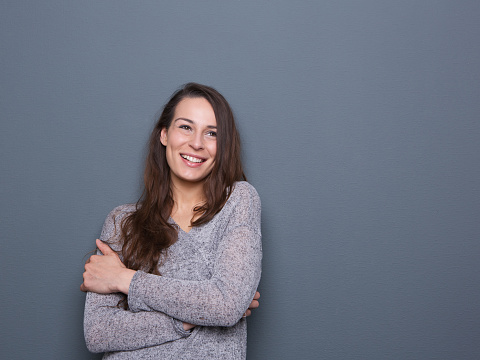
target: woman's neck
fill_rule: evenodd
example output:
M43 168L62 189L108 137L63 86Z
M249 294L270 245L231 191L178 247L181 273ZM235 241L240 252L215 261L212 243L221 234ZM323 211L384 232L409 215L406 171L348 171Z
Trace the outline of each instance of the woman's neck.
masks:
M204 188L204 182L190 182L179 179L172 179L172 194L174 202L174 206L171 213L172 218L180 217L192 219L194 215L193 209L205 201Z

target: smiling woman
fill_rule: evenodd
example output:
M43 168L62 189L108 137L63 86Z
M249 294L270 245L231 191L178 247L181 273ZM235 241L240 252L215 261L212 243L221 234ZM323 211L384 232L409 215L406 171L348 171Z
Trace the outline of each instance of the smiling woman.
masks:
M84 279L81 289L88 292L85 307L84 329L87 346L92 352L105 352L104 358L121 359L155 358L210 359L244 359L246 355L246 317L258 304L259 295L256 291L260 278L262 257L260 219L260 200L254 188L246 182L240 159L240 143L232 112L226 100L213 88L190 82L175 93L166 105L151 135L144 177L145 189L138 203L119 206L108 215L102 231L101 240L97 240L98 254L90 257L85 266Z

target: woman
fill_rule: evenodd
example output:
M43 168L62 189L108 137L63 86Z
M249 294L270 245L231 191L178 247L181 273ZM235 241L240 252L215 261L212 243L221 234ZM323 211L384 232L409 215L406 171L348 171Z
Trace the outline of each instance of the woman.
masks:
M104 358L121 359L155 358L164 359L242 359L246 357L246 316L250 313L249 309L258 306L256 289L260 280L261 262L260 200L254 188L245 181L240 158L240 144L232 112L226 100L214 89L200 84L190 83L175 93L166 105L151 135L144 177L145 187L142 197L136 205L132 204L117 207L107 217L97 246L104 256L94 255L87 261L81 290L88 291L85 308L84 330L87 347L94 352L105 352Z

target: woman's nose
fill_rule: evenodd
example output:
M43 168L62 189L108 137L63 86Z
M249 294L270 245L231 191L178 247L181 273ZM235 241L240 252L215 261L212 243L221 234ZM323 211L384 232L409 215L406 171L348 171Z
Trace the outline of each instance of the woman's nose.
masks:
M203 137L201 133L198 133L194 134L190 142L190 145L193 149L198 150L202 149L204 148Z

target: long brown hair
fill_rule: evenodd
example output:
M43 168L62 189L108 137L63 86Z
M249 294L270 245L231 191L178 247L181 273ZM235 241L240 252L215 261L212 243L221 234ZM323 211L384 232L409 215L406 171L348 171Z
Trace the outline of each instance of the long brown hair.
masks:
M122 222L121 227L123 240L122 255L124 263L128 269L140 270L159 275L158 265L165 259L167 250L178 238L178 228L168 221L174 204L171 187L170 169L166 160L166 148L159 142L162 129L168 129L172 121L176 107L180 101L186 98L205 98L213 108L217 124L217 149L213 169L206 179L204 185L205 202L193 209L198 218L192 222L192 226L198 226L209 221L222 209L232 190L233 185L237 181L246 179L242 168L240 152L240 140L235 124L233 113L228 103L220 93L211 87L195 83L188 83L174 93L163 109L162 113L153 130L149 142L149 148L144 175L144 191L136 206L136 210L126 217Z

